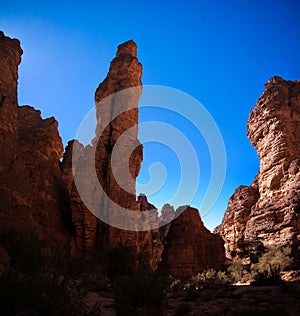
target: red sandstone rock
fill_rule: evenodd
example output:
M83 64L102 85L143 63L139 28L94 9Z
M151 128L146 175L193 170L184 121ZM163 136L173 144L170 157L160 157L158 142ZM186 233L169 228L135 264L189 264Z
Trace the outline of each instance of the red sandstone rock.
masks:
M65 186L70 194L71 194L71 190L73 181L73 174L76 168L76 165L79 159L82 155L84 150L84 146L76 140L71 140L73 141L69 141L65 149L64 153L61 167L62 171L62 178Z
M146 195L141 194L138 198L138 202L140 205L140 212L150 211L151 215L147 219L143 219L145 220L149 219L151 223L150 223L149 227L158 227L149 231L141 232L139 234L140 245L142 245L141 252L145 254L149 261L150 267L156 268L161 261L161 256L163 249L163 244L160 237L159 220L157 208L152 204L148 202Z
M0 31L0 151L1 155L0 168L0 197L1 201L0 212L0 233L8 232L18 234L24 231L30 231L45 241L49 245L60 243L60 245L70 243L71 234L67 229L67 220L71 221L70 210L67 200L68 195L61 178L60 163L63 152L62 142L57 129L58 124L54 118L42 119L39 111L27 106L18 107L17 93L18 66L20 62L22 52L19 41L6 37Z
M103 214L109 212L114 202L126 208L133 210L138 210L139 206L136 200L136 196L125 191L118 185L113 174L111 164L111 155L115 144L120 136L131 127L133 127L130 141L138 142L137 138L138 106L139 95L133 95L130 101L135 105L133 110L128 111L114 118L114 111L118 110L119 105L117 101L103 104L102 100L111 95L123 89L141 85L141 79L142 67L136 57L136 45L133 41L129 41L119 46L116 58L112 61L108 75L96 90L95 97L97 116L96 138L93 141L93 146L87 146L78 161L75 171L77 182L73 186L71 192L71 202L73 221L76 228L77 242L79 248L86 252L105 244L108 246L115 246L119 241L124 243L128 240L132 240L134 244L137 239L137 232L124 231L105 224L96 217L91 212L81 200L77 190L76 184L88 192L96 192L90 199L99 206L95 207ZM132 174L137 176L142 158L142 151L140 151L141 156L137 159L129 166ZM94 190L99 185L99 181L105 193L112 201L104 200L103 193ZM128 166L129 162L120 157L119 167L124 168ZM96 168L98 179L91 176L94 167ZM135 193L135 180L132 181L131 191ZM126 110L126 103L123 109ZM129 145L126 142L124 146Z
M161 211L160 222L160 237L162 242L165 247L166 243L166 238L169 231L171 225L171 221L175 218L175 212L174 207L169 204L164 204Z
M206 269L210 268L219 269L225 261L224 248L224 243L220 237L211 233L206 229L201 220L200 215L197 209L188 206L179 208L176 212L181 213L176 219L172 221L166 239L166 244L162 256L162 269L165 274L181 278L186 280L192 276L196 275ZM182 208L187 208L185 209L182 213Z
M286 81L279 77L273 77L266 84L266 89L258 100L249 117L247 134L252 144L256 148L260 161L260 169L255 182L249 187L238 188L230 200L222 222L221 235L225 241L226 254L229 258L232 250L236 251L241 258L246 258L245 262L249 262L253 253L262 245L266 247L292 245L295 256L299 256L298 248L300 237L300 162L300 81Z
M17 108L18 110L17 95L18 65L21 63L21 56L23 52L21 48L18 40L4 36L3 32L0 32L0 111L0 150L1 154L0 169L1 176L0 183L5 184L8 178L9 178L8 171L11 167L12 162L15 160L17 148Z
M67 228L71 218L76 231L75 237L77 248L87 253L96 249L101 249L129 241L135 246L137 251L146 254L151 268L155 269L160 261L163 248L161 237L166 246L164 252L164 265L171 274L188 277L208 267L219 267L223 259L222 241L203 226L197 210L189 208L170 224L169 221L175 216L172 206L165 205L159 218L155 207L148 202L146 196L142 196L136 202L135 183L143 156L143 149L137 138L138 104L141 91L141 77L142 67L136 57L136 44L131 40L119 46L116 58L112 61L109 73L104 81L99 86L95 94L97 118L96 136L91 145L84 147L77 141L69 142L62 162L63 149L55 118L42 119L39 111L29 106L17 107L17 90L18 66L22 52L18 41L9 38L0 33L0 145L1 159L0 196L1 200L0 217L0 227L16 232L32 230L39 239L43 239L48 245L54 245L72 242L72 235ZM80 180L86 194L91 196L93 202L97 204L99 212L108 213L115 205L111 202L107 202L95 189L95 180L100 182L109 198L125 208L142 213L145 231L132 230L122 230L108 225L94 216L82 201L73 178L74 173ZM119 185L114 177L111 160L113 150L119 139L129 128L130 131L123 140L117 162L118 173L128 168L130 178L125 182L127 191ZM121 98L112 98L109 107L103 100L108 96L129 87L138 87ZM4 245L0 244L1 251L5 260L0 261L3 267L7 266L11 258ZM162 225L168 223L161 229L146 230L153 223ZM290 168L292 174L297 174L298 166L295 161ZM119 101L122 101L124 113L115 116L119 109ZM89 176L95 166L97 172L96 180ZM128 149L134 149L127 160L125 154ZM91 157L95 159L95 165L90 164ZM150 211L151 216L146 216L146 211Z
M71 204L73 221L76 229L76 239L78 247L87 253L96 248L100 250L104 247L115 247L119 242L124 243L130 241L138 252L143 252L148 258L151 267L155 268L160 260L162 245L159 238L159 231L145 231L123 230L106 224L102 221L103 217L110 223L117 219L112 216L117 216L120 221L123 215L121 211L115 214L115 203L125 209L138 212L148 210L149 205L146 198L136 201L135 180L138 175L143 155L142 147L137 138L138 130L138 103L141 91L141 81L142 67L136 57L136 44L131 40L118 47L117 55L111 63L108 75L97 89L95 95L97 122L95 138L92 142L92 146L87 146L79 156L75 170L76 179L71 189ZM93 202L100 217L90 210L82 201L82 190ZM112 165L112 155L117 143L119 147L120 152L114 165ZM126 90L126 94L116 95L107 102L106 98L118 92L131 87L137 87L131 91ZM115 172L124 179L125 187L121 186L117 181L113 172L113 168L117 169ZM97 178L91 176L94 168L96 168ZM156 211L155 213L152 220L158 220ZM100 184L104 192L96 189ZM125 154L131 149L135 149L129 155ZM118 142L121 136L123 141ZM129 168L129 174L125 174ZM80 185L80 192L77 191ZM95 158L94 163L90 163ZM109 199L104 196L108 195Z

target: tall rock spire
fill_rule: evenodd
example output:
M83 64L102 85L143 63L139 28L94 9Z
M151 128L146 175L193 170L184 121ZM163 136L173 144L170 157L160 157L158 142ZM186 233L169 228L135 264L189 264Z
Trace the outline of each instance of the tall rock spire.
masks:
M104 81L100 84L95 93L96 118L97 118L95 137L92 142L92 146L86 146L80 158L72 161L76 164L75 171L75 183L72 187L71 194L71 205L74 223L76 228L77 244L83 251L89 253L92 249L118 245L119 242L124 243L129 240L138 251L147 253L150 261L150 265L154 268L159 260L162 247L161 240L157 240L159 233L157 228L157 234L152 234L148 231L142 232L134 229L128 230L116 228L108 223L125 220L127 215L121 210L140 211L141 207L136 198L136 179L139 173L143 154L142 146L138 140L138 103L142 89L141 84L142 67L137 58L137 45L131 40L118 46L116 57L112 60L109 71ZM82 197L79 193L78 187L88 199L94 211L89 208L87 204L82 202ZM98 177L91 177L95 169ZM120 211L115 212L116 206L120 207Z

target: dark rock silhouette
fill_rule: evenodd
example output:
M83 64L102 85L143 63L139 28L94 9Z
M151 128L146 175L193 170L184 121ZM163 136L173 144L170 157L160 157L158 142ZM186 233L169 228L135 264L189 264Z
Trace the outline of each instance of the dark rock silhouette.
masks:
M63 145L57 129L58 123L54 118L42 119L40 111L28 106L18 106L17 90L18 66L21 60L22 51L19 41L5 36L0 31L0 150L1 154L0 169L0 197L1 201L0 212L0 237L9 231L15 231L15 237L22 233L33 234L44 240L47 245L54 246L58 243L63 244L70 243L71 233L67 228L71 223L71 215L68 200L68 193L62 181L60 166L60 160L63 154Z
M166 241L162 256L162 270L165 275L172 275L183 279L187 279L208 268L220 269L225 260L224 249L224 241L217 235L213 234L207 229L205 227L200 217L198 210L189 206L183 206L177 209L176 213L180 215L175 218L170 224L169 230L166 236Z

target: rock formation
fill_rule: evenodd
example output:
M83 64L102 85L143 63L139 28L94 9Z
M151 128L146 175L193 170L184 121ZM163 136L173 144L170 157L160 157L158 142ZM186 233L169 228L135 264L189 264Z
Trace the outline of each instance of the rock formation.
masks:
M84 146L79 142L76 140L71 140L73 141L69 141L65 149L61 166L62 172L62 177L64 184L67 189L69 193L69 195L71 195L73 179L73 175L75 171L77 163L79 159L82 155L84 150Z
M141 194L138 198L138 202L140 206L140 212L150 211L150 216L148 220L152 222L148 227L154 227L154 223L157 228L150 230L150 232L139 232L139 242L142 246L141 250L145 255L148 259L151 267L156 268L161 261L161 256L163 249L163 245L162 241L160 237L159 220L157 208L155 206L148 202L146 195Z
M42 120L40 112L29 106L18 106L17 93L18 66L21 60L22 51L18 40L12 40L0 32L0 149L1 156L0 167L0 196L1 200L0 213L0 275L10 265L11 253L7 232L11 237L34 235L35 240L43 240L45 247L54 247L66 245L88 254L96 250L100 251L129 241L135 248L137 252L145 255L151 268L155 269L160 263L164 250L163 265L168 273L186 278L208 267L219 267L224 256L222 241L204 228L197 210L190 207L171 224L169 223L175 216L174 209L169 205L164 205L160 218L155 206L149 203L145 195L136 196L136 181L143 156L143 148L137 138L138 132L138 103L141 92L141 81L142 67L136 56L136 44L131 40L119 46L116 56L112 62L107 76L97 89L95 95L97 125L94 138L90 145L84 146L75 140L69 142L64 153L61 139L58 132L58 123L53 117ZM128 220L122 211L114 212L116 205L131 211L142 219L142 231L139 225L130 230L117 228L106 223L112 220ZM91 212L89 203L93 204L95 212Z
M0 31L0 151L1 155L0 168L0 197L1 201L0 212L1 239L5 239L4 235L8 233L17 235L25 232L36 235L50 245L59 242L68 243L71 235L67 228L71 221L70 211L68 203L68 194L62 182L60 167L60 160L63 154L63 145L57 129L58 123L54 118L42 119L39 111L29 106L18 106L17 93L18 66L21 60L22 52L19 41L5 36Z
M176 214L178 211L180 215L172 221L166 238L166 243L162 255L162 270L165 275L170 275L181 278L185 280L196 275L204 270L209 268L220 269L225 260L224 249L224 241L218 236L209 232L204 226L197 209L183 206L177 209Z
M249 117L247 134L252 144L257 151L260 161L260 170L250 187L243 186L238 188L230 199L219 231L225 242L226 255L230 258L237 256L243 259L245 263L255 260L258 254L266 247L290 245L293 247L294 256L299 256L300 224L300 101L300 81L286 81L279 77L273 77L266 83L264 92L257 102Z
M175 212L174 207L167 203L168 204L164 204L161 211L160 222L160 238L164 246L166 245L166 238L168 234L171 225L171 221L175 218Z
M76 230L76 241L78 247L87 253L96 248L113 247L119 243L131 242L138 252L143 252L147 257L151 267L155 268L160 259L162 247L159 237L159 231L144 231L119 229L103 222L104 217L107 223L116 220L122 221L122 211L114 213L117 204L125 209L138 212L148 210L149 206L146 196L136 201L135 180L139 173L142 157L142 147L137 138L138 130L138 103L141 91L141 81L142 67L136 56L136 44L132 41L128 41L118 47L116 56L111 63L108 75L95 92L96 113L97 117L96 136L90 145L83 148L76 142L78 150L74 152L72 143L68 146L63 163L63 172L67 187L71 189L71 205L73 220ZM82 200L82 193L85 189L89 199L95 206L96 212L92 212ZM72 169L68 161L73 149L73 169L75 173L76 183L70 184L72 180L70 173ZM113 153L117 145L119 153L113 165ZM114 172L123 180L122 185L116 180ZM93 172L93 168L96 168L97 177L90 176ZM156 208L153 213L153 221L157 215ZM103 192L98 189L100 182ZM79 193L78 185L82 189ZM123 90L122 95L118 92ZM134 87L130 90L124 90Z

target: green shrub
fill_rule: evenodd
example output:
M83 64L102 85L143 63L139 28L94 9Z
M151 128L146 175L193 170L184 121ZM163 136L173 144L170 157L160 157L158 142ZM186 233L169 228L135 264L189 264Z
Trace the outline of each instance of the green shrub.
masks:
M291 252L291 248L287 247L276 247L274 248L269 248L266 253L263 254L259 260L259 262L251 266L251 270L253 277L254 281L251 283L254 285L277 285L283 282L281 278L281 272L290 267L293 261L293 260L290 256Z
M175 296L179 295L179 294L182 290L182 281L178 278L176 278L170 275L167 281L168 288L172 291L170 292Z
M209 269L202 272L195 276L191 278L191 283L195 288L196 289L200 289L214 287L216 286L230 284L231 282L230 278L227 276L225 272L221 271L217 271L213 269Z
M268 271L270 272L271 270L276 271L283 271L289 268L294 260L290 257L291 252L291 248L289 247L275 247L273 248L269 248L260 258L258 263L257 264L253 264L251 268L253 272L254 271L261 272Z
M282 284L283 281L282 281L279 269L271 268L270 270L258 271L256 275L254 277L254 281L250 284L254 285L259 286L269 286Z
M232 283L243 282L243 283L247 282L251 280L251 275L243 264L241 260L235 260L227 263L227 269L228 277L231 281Z

